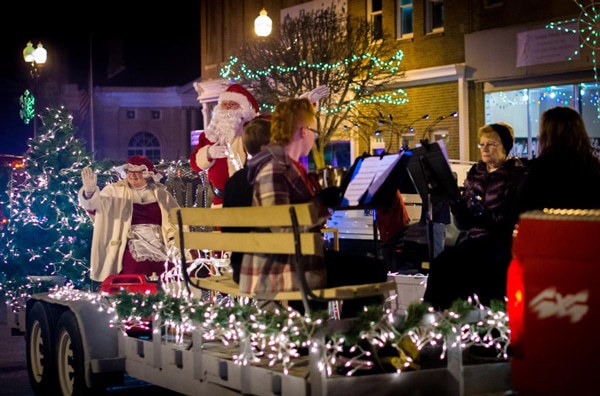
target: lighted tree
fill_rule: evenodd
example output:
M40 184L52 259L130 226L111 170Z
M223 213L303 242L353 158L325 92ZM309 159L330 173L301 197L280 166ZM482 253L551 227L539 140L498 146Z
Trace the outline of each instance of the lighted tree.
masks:
M402 89L390 90L389 83L402 74L400 67L403 53L395 48L395 42L384 35L382 39L375 39L377 32L365 19L341 17L333 6L320 10L301 14L295 18L286 17L278 31L274 31L267 39L257 38L248 40L238 52L221 71L222 77L233 80L249 88L263 107L261 112L268 113L278 101L305 93L321 85L329 86L333 94L320 102L318 117L318 128L320 132L313 153L316 165L321 169L324 165L324 149L336 133L342 138L348 138L347 134L356 133L368 145L370 141L364 134L372 135L377 126L381 111L388 113L385 108L405 103L408 97ZM348 127L355 124L360 125L358 129Z
M46 276L63 276L78 287L88 282L90 244L93 224L86 212L79 207L76 194L81 186L80 170L91 163L91 158L87 153L83 142L76 138L71 116L64 108L47 110L40 117L41 127L36 137L28 142L29 148L24 158L25 167L14 171L9 187L9 220L3 231L0 249L0 293L13 297L17 293L22 294L22 287L30 287L27 277L31 275ZM99 175L99 180L108 180L110 172Z

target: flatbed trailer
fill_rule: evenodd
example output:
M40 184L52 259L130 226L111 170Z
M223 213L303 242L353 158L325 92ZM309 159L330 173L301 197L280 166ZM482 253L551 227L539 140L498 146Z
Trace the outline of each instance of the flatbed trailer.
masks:
M405 372L348 376L334 373L328 377L319 367L320 352L311 348L309 356L301 356L287 374L282 366L261 364L240 365L233 358L245 345L225 345L219 341L205 341L199 329L195 330L178 343L160 331L152 331L150 337L133 337L110 325L111 315L93 303L94 295L78 300L57 300L43 293L34 295L27 301L27 364L31 384L36 395L86 395L101 392L108 387L121 384L125 375L186 395L344 395L359 395L375 392L379 395L502 395L510 389L510 364L506 362L469 365L463 364L462 349L458 346L449 349L444 367Z
M155 306L185 290L178 283L160 282L165 295L157 294L158 284L141 275L113 275L103 282L98 293L63 287L32 295L26 302L26 341L27 367L32 388L37 395L86 395L100 393L109 386L122 384L125 375L187 395L323 396L328 395L351 396L374 392L378 395L467 396L502 394L511 388L510 363L506 360L470 365L463 355L463 342L449 341L444 361L439 359L433 364L409 369L403 364L394 366L393 372L360 369L352 374L329 363L329 342L334 334L348 335L354 320L335 318L321 322L306 333L308 345L304 354L292 355L289 361L276 357L267 362L252 360L252 353L270 351L267 346L251 345L252 318L248 315L245 324L238 324L240 318L234 317L235 338L215 338L206 316L186 315L186 327L168 326ZM292 226L296 232L298 224L315 224L316 210L310 203L290 206L212 209L206 208L178 209L170 215L178 217L181 262L186 262L185 249L205 247L210 250L271 252L272 248L283 254L319 254L323 238L318 230L294 233L250 233L233 235L223 229L217 233L205 230L205 226L232 226L267 223L271 226ZM264 291L260 297L241 295L238 287L222 280L221 275L207 278L185 279L184 285L196 285L198 289L177 302L177 310L182 312L191 306L191 310L197 312L207 307L208 317L222 313L223 304L211 296L206 303L203 291L219 292L224 299L284 301L305 299L309 291L276 293L268 297ZM400 283L388 282L310 290L314 294L334 301L386 292ZM143 306L152 308L133 320L133 314L117 315L115 304L122 288L140 295L135 298L135 310ZM289 347L290 343L277 338L275 350ZM311 324L313 319L290 312L294 317ZM158 298L151 306L142 296ZM432 321L438 321L440 313L430 313ZM481 323L483 316L477 316L468 320ZM227 319L238 314L227 313ZM252 310L257 306L245 303ZM255 334L264 334L259 327Z

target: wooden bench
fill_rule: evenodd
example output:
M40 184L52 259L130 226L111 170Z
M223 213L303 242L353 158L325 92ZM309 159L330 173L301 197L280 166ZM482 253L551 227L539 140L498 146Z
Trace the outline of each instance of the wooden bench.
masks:
M172 210L170 214L179 227L179 232L175 239L182 255L182 262L185 263L185 250L201 250L273 254L289 254L295 257L291 264L296 266L301 290L272 293L258 292L252 295L241 293L238 286L229 275L215 276L204 278L196 278L183 274L191 287L213 291L240 297L247 297L259 300L286 301L296 300L303 301L306 312L310 312L308 301L337 301L371 296L384 295L395 288L395 283L387 282L353 285L311 290L308 286L303 275L302 257L312 255L323 256L323 238L318 226L317 208L311 203L262 207L220 208L180 208ZM252 228L253 232L228 232L228 227L238 227ZM269 227L280 227L282 232L270 232ZM309 228L316 231L300 231ZM218 227L222 231L215 231Z

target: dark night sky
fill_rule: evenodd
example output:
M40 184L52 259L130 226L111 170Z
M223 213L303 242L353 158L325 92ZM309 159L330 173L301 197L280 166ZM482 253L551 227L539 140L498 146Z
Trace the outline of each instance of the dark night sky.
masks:
M200 77L200 30L199 1L186 2L174 1L155 4L145 2L108 0L97 4L81 3L75 8L68 4L63 5L22 1L11 4L12 11L4 12L5 22L0 29L0 154L22 155L27 148L26 140L33 135L32 123L26 126L19 117L19 97L26 89L34 87L29 75L29 66L23 61L22 50L30 39L36 47L40 40L48 52L48 63L43 67L39 85L51 78L61 82L77 83L82 88L87 87L89 74L90 42L92 47L95 86L170 86L186 84ZM109 54L109 42L122 44L123 72L109 80L107 74ZM14 23L8 23L12 18Z

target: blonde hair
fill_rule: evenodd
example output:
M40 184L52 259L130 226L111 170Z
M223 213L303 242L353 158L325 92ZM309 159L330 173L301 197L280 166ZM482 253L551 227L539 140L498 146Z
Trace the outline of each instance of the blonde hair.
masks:
M514 143L514 131L513 127L509 124L504 122L499 122L490 124L480 127L477 135L479 140L483 135L494 135L498 137L502 143L502 147L503 151L507 154L511 151Z
M306 98L299 98L297 99L291 99L278 103L275 107L271 120L271 135L270 142L286 146L293 140L294 134L298 127L305 123L312 123L316 116L315 108L312 103Z

